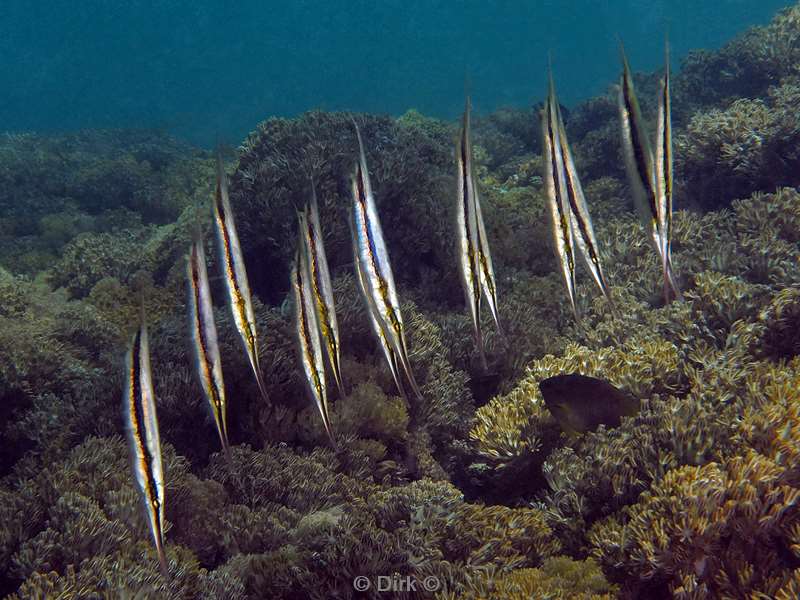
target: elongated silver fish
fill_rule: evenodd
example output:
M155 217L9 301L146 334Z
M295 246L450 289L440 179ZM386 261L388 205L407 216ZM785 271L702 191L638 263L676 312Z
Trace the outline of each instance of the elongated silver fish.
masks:
M612 302L600 259L599 248L587 204L568 141L566 131L558 102L554 100L558 132L557 138L560 146L566 189L566 196L570 210L570 216L575 245L580 252L588 269L599 288L608 301ZM551 84L555 100L555 88L551 74Z
M669 303L671 292L678 300L682 299L681 293L674 279L672 271L671 246L673 201L673 166L671 120L670 81L669 46L665 43L665 74L661 84L661 88L659 98L655 150L655 190L657 202L657 206L660 252L664 282L664 290L665 300Z
M387 362L393 379L398 389L405 397L405 393L399 373L399 369L396 355L379 322L379 315L372 299L367 290L365 282L365 276L361 267L360 261L355 261L356 276L359 287L367 305L367 312L371 326L378 340ZM353 234L353 246L354 256L357 256L357 248L355 234Z
M457 177L456 227L460 272L463 286L478 349L483 367L487 369L480 318L482 289L481 268L478 249L478 229L475 206L475 184L472 172L472 149L470 143L470 103L467 97L462 123L462 130L456 150Z
M298 246L291 274L294 302L298 343L304 375L313 399L320 413L325 429L335 449L336 445L330 422L322 348L317 317L314 295L311 284L305 245L304 233L305 223L300 222Z
M202 238L198 232L191 246L187 263L187 277L189 292L189 307L190 325L195 353L198 376L216 426L223 450L227 453L229 449L226 416L226 398L218 340Z
M410 365L403 323L395 285L387 251L369 179L363 145L357 125L356 129L360 153L352 180L353 206L353 233L355 238L356 260L360 266L364 289L373 303L376 318L396 357L398 363L402 368L411 387L417 398L421 396Z
M549 80L549 91L542 118L544 161L544 180L556 252L561 268L573 313L578 319L575 277L575 251L573 239L573 232L562 149L558 119L558 111L552 74Z
M300 214L300 224L310 278L310 283L316 308L316 314L320 333L326 353L340 396L344 397L344 389L342 384L340 360L340 341L330 274L323 241L316 194L312 183L312 194L310 203L305 212Z
M497 295L497 287L488 239L486 231L477 187L474 183L474 173L472 173L473 183L475 220L477 225L476 252L480 274L481 286L494 321L499 333L504 336L499 317Z
M148 335L143 315L140 326L133 336L126 358L126 381L124 401L124 413L135 480L144 504L146 516L157 550L161 571L166 579L169 574L164 548L164 501L165 497L164 476L153 386L150 365Z
M660 256L662 244L659 226L658 206L655 188L654 160L635 90L631 71L622 45L620 49L623 63L623 71L618 99L622 129L622 143L628 177L636 205L655 246Z
M220 262L224 271L229 300L234 322L243 342L260 392L264 401L269 402L259 365L257 335L255 318L247 275L228 195L227 178L223 168L222 160L218 156L217 167L217 181L213 207L213 213L220 253Z

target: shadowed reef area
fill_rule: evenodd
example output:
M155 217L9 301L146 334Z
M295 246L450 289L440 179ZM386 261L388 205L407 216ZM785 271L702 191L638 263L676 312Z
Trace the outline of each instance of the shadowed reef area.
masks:
M348 181L358 152L350 114L310 112L293 119L266 119L226 159L232 203L253 292L263 371L271 403L262 401L227 307L211 227L215 156L154 132L91 131L53 136L8 133L0 136L0 593L12 598L313 599L383 597L376 589L357 593L352 580L397 574L437 582L437 591L397 591L391 597L451 600L554 598L798 598L800 592L800 14L800 4L713 52L692 52L673 76L676 209L671 252L685 300L663 305L660 264L634 212L624 173L615 89L564 112L618 314L597 294L587 272L579 272L580 324L572 316L551 246L545 204L538 106L475 117L475 170L495 265L506 344L484 316L489 375L482 374L458 276L454 237L456 126L411 111L398 118L356 114L402 304L412 365L423 394L414 414L396 389L371 330L355 276L347 215L352 202ZM331 392L331 420L340 448L332 451L299 372L288 294L298 208L308 199L313 176L337 309L347 398ZM163 580L130 471L121 415L125 347L144 298L166 475L166 550L171 580ZM196 377L186 313L185 255L198 222L204 230L229 406L230 465L225 461ZM574 371L607 380L641 401L641 410L617 426L566 437L542 401L538 381ZM645 120L652 125L660 73L635 75Z

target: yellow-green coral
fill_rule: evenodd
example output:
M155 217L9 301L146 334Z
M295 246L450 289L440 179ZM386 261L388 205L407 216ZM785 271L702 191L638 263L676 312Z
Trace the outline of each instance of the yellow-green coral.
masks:
M477 422L470 434L479 454L501 464L540 449L542 431L548 428L552 422L538 388L538 382L552 376L568 373L575 373L602 378L642 399L654 394L674 392L682 386L683 379L679 366L677 349L669 342L633 339L622 347L593 350L573 344L568 346L561 358L549 355L535 361L528 367L527 374L510 394L496 398L476 412Z
M486 571L465 585L467 590L461 593L450 591L437 594L437 600L529 600L533 598L544 600L611 600L616 597L616 587L607 582L598 564L590 558L583 561L577 561L565 556L556 556L545 560L541 567L520 569L504 574L493 571Z
M800 364L796 359L787 374L770 368L750 377L742 403L747 406L738 428L745 449L741 453L699 466L685 466L668 472L619 517L596 527L590 536L596 547L595 553L611 568L621 570L638 579L641 587L666 583L677 597L723 596L743 592L773 597L793 579L791 554L799 555L796 549L800 530L800 490L795 456L800 443L800 430L797 426L800 403L798 371Z

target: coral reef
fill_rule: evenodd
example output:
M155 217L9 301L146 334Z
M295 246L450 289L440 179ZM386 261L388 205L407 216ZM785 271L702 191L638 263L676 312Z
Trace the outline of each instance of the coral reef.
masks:
M196 225L208 232L214 165L208 154L151 132L100 131L58 136L3 134L0 144L0 592L10 598L309 599L387 597L376 586L382 576L429 583L433 588L394 590L391 597L454 600L546 598L797 598L800 590L800 227L798 93L798 4L716 51L690 54L675 80L676 194L672 252L685 301L663 304L659 263L632 209L619 154L618 116L613 89L564 113L594 222L614 305L598 295L587 272L578 270L579 323L572 316L548 239L535 107L503 110L475 119L476 177L497 270L502 336L484 313L487 369L479 361L457 274L452 226L454 125L410 111L398 118L318 112L264 122L246 139L230 167L233 204L252 285L262 368L271 402L262 401L224 296L213 237L204 236L228 400L230 455L223 455L194 372L185 309L184 255ZM304 203L313 179L319 199L341 335L344 394L329 385L330 414L339 447L332 450L300 376L287 276L295 235L295 207ZM359 123L401 300L412 368L423 393L419 401L400 395L373 336L352 268L348 179L356 147L351 117ZM166 549L170 578L163 579L128 465L120 408L123 347L143 308L147 318L166 478ZM570 372L602 378L639 400L639 411L613 426L568 436L549 412L537 386L543 379ZM646 119L652 118L659 73L635 75ZM371 590L353 588L358 576L368 577Z
M256 257L261 269L250 274L252 288L266 300L279 303L288 286L275 283L288 281L288 265L291 259L295 237L296 208L306 203L312 179L317 191L328 260L332 271L352 262L350 235L347 223L352 200L348 179L358 154L352 117L356 117L361 131L372 183L395 274L399 282L410 282L447 273L447 266L454 262L454 250L448 242L451 219L450 202L441 200L452 198L455 170L452 164L453 143L449 130L434 120L412 114L400 119L340 113L310 112L294 119L273 118L261 123L242 145L237 168L232 177L231 191L246 259ZM457 274L449 274L451 286L443 285L441 290L458 288Z

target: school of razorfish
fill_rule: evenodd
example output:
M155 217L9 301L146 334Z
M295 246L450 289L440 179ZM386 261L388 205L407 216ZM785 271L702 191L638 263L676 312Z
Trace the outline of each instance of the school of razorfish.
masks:
M336 448L336 438L330 422L326 362L341 397L346 393L340 366L341 346L329 269L325 252L316 195L312 181L311 196L298 216L298 242L291 274L297 341L302 372L332 447ZM356 275L372 328L398 390L411 404L423 398L411 367L400 304L373 192L359 128L353 121L359 148L351 176L352 210L349 217ZM668 49L658 101L658 115L653 149L645 130L628 61L621 48L623 68L618 99L626 170L632 194L662 266L665 301L682 298L674 277L671 257L672 203L672 154ZM545 190L556 256L565 282L568 300L576 320L579 316L576 292L576 253L580 256L611 309L615 310L600 259L601 254L566 133L551 70L548 75L548 95L541 115ZM170 576L164 546L164 515L165 485L144 311L126 355L125 415L136 486L139 490L164 577ZM497 285L474 172L470 126L470 102L467 98L456 148L456 235L460 273L481 366L487 369L480 314L484 301L501 336ZM197 373L226 457L231 455L226 422L227 402L202 236L198 229L193 238L187 259L188 309ZM218 157L216 186L212 205L220 265L235 326L244 347L263 401L270 402L259 363L257 330L249 284L229 198L227 176Z

